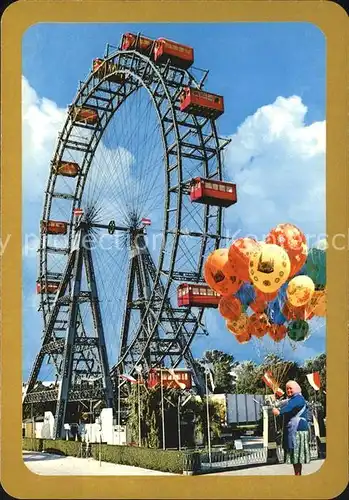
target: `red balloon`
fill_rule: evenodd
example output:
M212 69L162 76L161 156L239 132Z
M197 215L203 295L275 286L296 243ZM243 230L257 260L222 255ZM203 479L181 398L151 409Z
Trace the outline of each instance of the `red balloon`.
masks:
M235 335L240 335L246 332L248 323L248 318L246 314L242 313L236 320L227 320L226 322L226 326L229 331Z
M256 296L256 300L260 300L262 301L269 302L273 300L278 296L279 290L274 291L276 292L270 293L265 293L256 288L255 287Z
M267 302L261 298L256 298L256 300L248 305L255 313L263 313L265 310L267 306Z
M255 336L259 338L264 336L267 332L270 326L269 320L266 314L264 313L253 313L249 318L248 326L248 330L250 334Z
M225 318L229 320L235 320L239 318L241 314L242 310L242 306L240 300L236 297L221 297L219 304L218 309L221 315Z
M292 224L288 223L280 224L271 230L266 238L266 243L270 243L278 245L284 248L289 257L291 265L291 271L289 277L293 276L302 268L306 261L307 257L307 245L305 235L299 228Z
M234 267L236 274L241 280L250 282L249 269L249 262L251 254L257 250L259 246L258 242L252 238L245 237L247 238L240 238L234 241L230 246L228 256L230 264Z
M287 333L287 327L284 325L280 325L272 324L270 327L268 332L270 337L276 342L279 342L285 338Z
M248 342L251 338L251 334L247 331L244 332L238 335L235 335L235 338L240 344Z

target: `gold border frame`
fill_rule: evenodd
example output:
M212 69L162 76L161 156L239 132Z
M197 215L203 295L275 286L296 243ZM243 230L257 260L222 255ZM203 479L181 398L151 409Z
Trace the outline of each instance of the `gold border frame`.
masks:
M333 2L303 1L198 1L186 0L184 9L178 9L179 1L95 1L73 2L62 0L58 2L41 1L20 1L7 8L2 20L2 193L1 234L3 243L10 234L8 245L2 259L2 344L1 431L2 435L1 460L1 481L8 493L16 497L37 499L54 498L140 498L204 498L208 499L219 498L333 498L346 487L348 474L348 334L347 285L348 259L346 251L327 250L328 296L327 341L328 367L327 400L328 404L327 432L327 458L319 471L296 479L292 476L270 477L264 476L132 477L121 476L61 477L35 475L24 465L21 454L21 368L22 364L21 317L21 170L20 138L21 122L21 40L23 32L31 25L40 22L264 22L272 21L309 22L318 26L327 38L327 231L330 236L347 233L348 222L346 163L347 87L345 79L348 73L347 50L348 19L344 10Z

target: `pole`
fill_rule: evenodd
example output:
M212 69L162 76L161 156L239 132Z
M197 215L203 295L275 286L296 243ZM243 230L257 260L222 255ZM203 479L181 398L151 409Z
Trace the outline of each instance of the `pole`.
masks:
M100 468L102 464L101 457L101 448L102 442L101 431L100 429L99 444L99 464Z
M160 382L161 400L161 404L162 424L162 436L163 450L167 449L166 448L165 437L165 429L164 410L164 404L163 385L162 372L162 368L160 368Z
M120 446L120 433L121 415L121 410L120 393L121 393L120 386L120 374L119 372L118 379L118 443Z
M209 459L209 463L211 463L211 445L210 426L210 421L209 408L208 389L207 370L206 366L205 368L205 376L206 396L206 401L207 421L207 425L208 445L208 449Z
M180 408L181 398L181 394L179 391L178 396L178 405L177 409L178 425L178 449L181 450L181 419Z
M90 442L92 442L92 399L90 399Z
M35 425L35 421L33 411L33 402L31 405L31 416L32 430L31 434L32 442L32 449L34 449L34 439Z
M99 437L99 464L100 468L102 464L102 458L101 460L102 452L102 420L100 415L98 418Z
M141 419L140 400L140 381L139 372L137 376L138 380L138 427L139 435L138 439L139 443L139 447L141 447Z

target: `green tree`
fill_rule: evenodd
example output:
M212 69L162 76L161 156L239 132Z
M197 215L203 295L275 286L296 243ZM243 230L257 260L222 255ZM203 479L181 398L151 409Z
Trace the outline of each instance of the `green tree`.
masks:
M138 395L138 389L143 389L137 385L132 383L128 400L128 418L127 423L129 427L130 431L131 441L138 444L139 436L139 419L138 404L139 400ZM142 411L143 405L140 397L140 405L141 417L142 415ZM141 425L141 435L143 429Z
M148 446L151 448L159 448L160 446L159 431L158 421L157 420L155 411L153 411L151 415L150 421L149 424L149 431L147 436Z
M266 355L260 367L260 379L266 371L270 371L277 382L280 388L285 391L285 387L288 380L296 380L303 388L305 378L303 370L301 366L294 361L290 361L282 359L281 357L273 353L269 353L271 354Z
M188 416L190 416L189 420L194 421L194 425L192 429L191 428L192 434L191 436L186 435L185 440L182 442L187 446L194 446L194 439L199 437L201 435L203 438L204 445L207 445L208 439L207 412L206 398L201 399L201 398L192 397L189 402L185 406L182 415L182 421L186 421ZM209 396L209 415L211 439L212 441L220 436L221 428L222 409L219 402L212 400Z
M288 380L296 380L302 387L306 386L305 380L305 376L303 368L293 361L289 361L285 360L273 353L266 355L261 364L258 365L251 361L247 361L240 364L237 369L236 393L257 394L263 394L272 393L271 389L267 387L262 378L265 372L270 371L273 377L276 381L281 389L285 391L285 385ZM307 392L305 388L304 396L307 397Z
M237 376L235 392L239 394L265 394L265 386L261 378L261 370L259 366L255 363L251 361L246 361L239 364L236 370Z
M162 447L162 423L161 400L161 391L159 385L153 388L148 388L144 386L140 386L140 400L141 442L143 446L155 448ZM163 387L163 394L166 447L178 447L178 414L177 410L179 393L177 389ZM138 386L132 386L130 395L128 399L129 411L128 424L130 428L132 441L138 444L139 436L138 392Z
M201 364L211 365L213 369L213 377L215 388L213 392L217 394L222 393L232 393L235 389L235 380L231 373L232 371L237 365L233 355L218 350L205 351L203 358L201 360ZM211 381L209 376L209 385L212 391Z

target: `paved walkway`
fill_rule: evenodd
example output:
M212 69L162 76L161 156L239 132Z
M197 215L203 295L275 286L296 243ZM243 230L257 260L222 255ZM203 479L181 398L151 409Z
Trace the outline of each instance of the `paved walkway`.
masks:
M46 453L23 451L23 457L25 464L32 472L42 475L175 475L175 474L157 471L137 467L101 462L88 457L88 459L57 455ZM210 475L293 475L293 466L284 464L278 464L276 465L267 465L226 471L222 472L210 473ZM316 460L303 467L303 475L311 474L317 471L325 461L323 460Z
M105 462L100 462L91 458L88 459L65 456L30 451L23 451L23 458L26 466L34 473L42 475L173 475L175 474L145 469L137 467L122 465Z
M278 475L292 475L294 474L292 465L284 464L277 464L275 465L267 465L247 468L236 470L225 471L225 472L212 473L209 475ZM324 460L315 460L310 462L310 464L304 464L302 474L306 475L314 473L319 470L324 462Z

